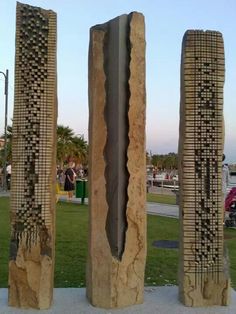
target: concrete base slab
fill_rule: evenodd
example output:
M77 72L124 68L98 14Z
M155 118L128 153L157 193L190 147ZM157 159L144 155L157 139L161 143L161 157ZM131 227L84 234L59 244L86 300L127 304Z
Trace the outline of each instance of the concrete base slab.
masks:
M60 288L54 289L54 303L51 309L39 311L37 310L21 310L7 306L7 289L0 289L0 314L38 314L40 313L51 314L112 314L110 313L130 314L134 313L139 314L210 314L236 314L236 291L232 290L232 300L230 306L222 307L217 306L204 308L189 308L182 305L178 300L178 287L174 286L167 286L163 287L145 287L145 301L142 305L137 305L123 309L115 310L107 310L95 308L88 303L85 294L85 288Z

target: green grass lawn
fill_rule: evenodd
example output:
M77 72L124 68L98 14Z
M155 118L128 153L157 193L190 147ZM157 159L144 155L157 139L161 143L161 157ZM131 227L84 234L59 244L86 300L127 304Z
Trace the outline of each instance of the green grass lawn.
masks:
M56 254L55 277L55 287L80 287L85 286L85 275L86 261L87 241L88 207L85 205L80 205L65 203L58 203L57 207ZM147 242L148 250L146 266L145 285L154 285L177 284L178 249L163 249L155 248L152 244L154 240L162 240L167 239L178 240L178 219L147 215L148 225L148 229ZM0 287L7 287L8 258L9 234L9 198L0 198ZM236 230L225 229L226 243L229 250L231 265L231 275L233 288L236 288Z
M152 193L148 193L147 196L147 201L150 202L155 202L159 203L170 204L175 205L176 203L176 196L174 195L168 195Z

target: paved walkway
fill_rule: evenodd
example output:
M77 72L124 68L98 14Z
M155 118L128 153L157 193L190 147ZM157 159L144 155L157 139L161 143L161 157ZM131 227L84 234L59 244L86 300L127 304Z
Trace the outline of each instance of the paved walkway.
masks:
M177 218L179 217L179 206L175 205L162 204L158 203L151 202L147 202L147 212L148 214L164 216L168 217ZM75 198L73 198L71 202L80 204L81 203L81 199ZM60 201L67 201L67 197L65 196L60 196ZM85 204L88 204L88 199L85 199Z
M147 212L148 214L164 216L169 217L175 218L179 218L179 206L175 205L162 204L158 203L154 203L148 202L147 205Z
M0 197L3 197L10 196L10 192L8 190L7 192L0 190Z
M170 205L151 202L147 202L147 212L148 214L164 216L168 217L177 218L179 217L179 207L176 205ZM79 204L81 203L81 199L73 197L71 202L74 203ZM61 195L59 198L60 201L65 202L67 201L67 196ZM0 192L0 197L3 196L8 196L11 194L8 192ZM85 204L88 204L88 199L85 199Z
M147 212L148 214L164 216L168 217L177 218L179 217L179 206L175 205L162 204L158 203L151 202L147 202ZM73 198L71 202L80 204L81 203L81 199L75 198ZM60 196L60 201L67 201L67 197L65 196ZM88 204L88 199L85 199L85 204Z
M168 217L173 218L179 218L179 206L175 205L164 204L151 202L147 202L147 213L152 215L156 215ZM76 198L74 197L71 202L77 204L81 204L81 200L80 198ZM67 196L61 195L59 199L59 200L63 202L67 202ZM3 196L8 196L11 194L8 192L0 192L0 197ZM88 199L86 198L84 203L87 204L88 204Z
M144 303L142 304L118 310L108 310L96 308L89 304L85 296L85 288L60 288L54 289L54 302L52 308L48 310L39 311L37 310L21 310L7 306L7 289L0 289L0 314L38 314L42 313L49 314L114 314L187 314L236 314L236 291L232 290L232 300L230 306L216 306L204 308L192 308L183 306L178 300L178 288L175 286L165 286L163 287L145 287L144 296Z

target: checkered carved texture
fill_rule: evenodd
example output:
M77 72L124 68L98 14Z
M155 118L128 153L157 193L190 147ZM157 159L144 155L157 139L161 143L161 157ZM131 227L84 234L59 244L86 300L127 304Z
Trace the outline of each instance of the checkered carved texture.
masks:
M13 125L13 145L12 162L13 166L12 177L11 203L12 217L11 221L12 227L12 237L18 239L24 233L30 243L36 239L41 229L50 229L53 222L52 214L53 200L54 196L52 184L55 172L55 135L57 108L56 107L56 16L54 12L43 10L39 8L21 4L18 4L17 10L16 33L15 99Z
M222 36L219 32L211 31L187 31L184 37L182 51L180 129L179 151L180 167L180 194L181 226L181 273L180 285L187 305L199 305L222 304L226 303L219 298L218 292L213 296L208 298L206 291L210 290L209 282L220 287L223 281L227 287L228 281L224 281L223 231L222 220L222 188L221 184L222 176L221 171L223 147L223 104L224 66L224 49Z

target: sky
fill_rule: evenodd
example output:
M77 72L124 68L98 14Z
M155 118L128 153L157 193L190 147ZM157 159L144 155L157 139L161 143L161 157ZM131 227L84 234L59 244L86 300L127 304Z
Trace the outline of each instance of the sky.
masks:
M235 34L236 26L236 0L113 0L29 0L24 3L48 9L57 12L58 30L57 62L58 70L58 123L72 128L77 135L83 135L86 140L88 136L88 59L89 31L90 27L107 21L119 15L136 11L143 13L145 17L146 33L146 90L147 94L146 129L146 149L153 154L159 154L171 152L177 152L179 128L180 78L180 65L182 38L187 29L217 30L223 34L225 49L226 68L224 92L225 142L226 162L236 162L236 38ZM15 28L15 20L16 0L0 0L0 71L9 70L10 75L9 92L9 124L13 116L14 82ZM4 129L4 78L1 74L0 79L0 134Z

